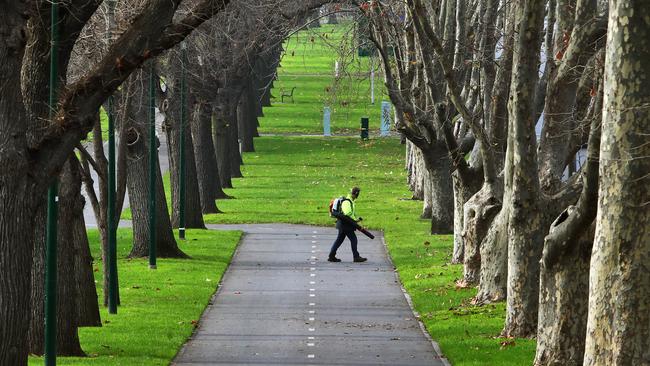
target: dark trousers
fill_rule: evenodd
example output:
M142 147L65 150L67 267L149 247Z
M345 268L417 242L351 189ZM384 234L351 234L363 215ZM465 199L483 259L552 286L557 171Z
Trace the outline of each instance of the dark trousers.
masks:
M330 252L329 257L335 257L337 251L343 242L346 236L350 240L353 257L356 258L360 256L357 250L357 238L354 230L347 230L339 228L338 235L331 248Z

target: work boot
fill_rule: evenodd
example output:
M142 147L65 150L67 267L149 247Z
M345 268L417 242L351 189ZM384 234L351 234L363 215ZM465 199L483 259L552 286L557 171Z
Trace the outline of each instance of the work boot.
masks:
M367 261L367 258L366 258L359 256L357 257L355 257L353 261L356 262L363 262Z
M341 259L339 259L334 256L330 256L329 258L328 256L328 261L331 262L341 262Z

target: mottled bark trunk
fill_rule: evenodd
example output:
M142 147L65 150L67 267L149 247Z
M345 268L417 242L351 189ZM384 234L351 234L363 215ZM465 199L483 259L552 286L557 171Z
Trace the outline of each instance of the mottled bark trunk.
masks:
M433 183L430 175L426 168L419 171L419 175L421 176L423 193L423 205L422 212L420 216L421 219L432 219L433 211L434 200L432 189L433 191Z
M536 356L534 365L540 366L581 365L583 360L588 306L589 266L590 252L593 240L593 229L586 228L585 236L569 243L570 247L551 269L542 269L540 277L540 289Z
M463 208L463 224L461 227L462 237L464 244L464 270L463 281L466 286L475 285L479 283L481 278L482 264L483 259L481 254L486 254L481 247L483 240L486 238L488 231L496 216L502 207L500 199L502 191L497 189L495 184L486 183L480 190L466 199ZM505 256L498 259L505 261ZM492 260L492 258L485 258L487 261Z
M584 365L650 365L650 272L647 267L650 262L650 211L648 207L650 199L650 138L648 131L650 120L650 90L646 87L650 79L650 44L638 41L650 38L650 9L645 2L629 0L614 0L609 2L609 17L605 67L605 76L599 195L595 237L589 279L589 309Z
M423 152L423 159L430 178L431 188L432 209L431 230L432 234L453 234L453 190L451 174L451 163L446 148L438 144L430 149L432 151Z
M518 38L515 45L509 114L510 124L508 138L508 150L512 150L512 159L507 161L505 170L506 180L503 205L508 207L508 277L506 319L503 336L528 337L534 336L536 332L539 294L539 260L541 256L544 231L541 211L536 152L534 109L533 105L538 69L539 50L529 45L538 45L544 20L544 0L527 0L517 4L520 22Z
M588 156L583 176L583 188L579 199L575 206L570 206L559 215L553 223L545 240L541 264L537 345L535 365L540 366L571 365L582 365L584 353L588 306L589 264L594 236L594 228L593 223L596 215L598 194L598 177L602 106L602 84L594 101L594 113L591 119L590 136L588 142Z
M479 286L477 295L473 300L474 303L481 304L502 301L506 299L507 291L508 265L508 222L509 216L507 207L502 207L501 211L497 214L489 228L485 237L481 242L480 247L481 262Z
M417 200L424 200L425 194L424 190L425 174L423 173L426 169L422 157L422 153L420 149L409 141L407 144L410 146L409 153L410 158L409 171L409 185L412 192L413 192L412 199ZM423 208L423 213L431 209Z
M196 160L197 175L201 205L202 214L216 213L220 212L217 207L215 201L219 192L224 195L218 175L218 170L214 150L214 146L211 139L211 109L209 105L204 103L196 103L191 121L192 136L194 141L194 153Z

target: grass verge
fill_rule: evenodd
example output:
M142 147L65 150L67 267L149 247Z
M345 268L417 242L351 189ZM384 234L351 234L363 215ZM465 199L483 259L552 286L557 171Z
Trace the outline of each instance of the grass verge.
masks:
M100 308L103 326L98 328L80 328L79 335L82 347L89 357L82 358L61 357L56 361L60 365L168 365L177 352L190 335L213 293L230 261L242 233L235 231L226 232L203 230L187 230L187 241L179 241L179 246L192 259L158 259L158 269L154 271L148 269L147 259L126 259L131 245L132 229L118 229L118 262L121 303L117 315L110 315L104 307ZM88 230L93 258L100 258L98 230ZM103 298L101 261L95 261L95 276L99 298ZM42 365L43 358L30 357L29 365Z

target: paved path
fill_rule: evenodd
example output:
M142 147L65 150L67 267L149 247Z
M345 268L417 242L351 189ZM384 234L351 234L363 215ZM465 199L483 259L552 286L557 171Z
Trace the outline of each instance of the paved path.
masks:
M336 234L335 229L298 225L261 224L257 225L208 225L212 229L241 229L245 234L215 296L203 314L198 329L174 360L173 365L438 365L447 365L434 349L434 344L425 336L413 314L398 282L379 233L374 241L359 235L359 252L370 259L365 263L353 263L348 241L339 250L338 256L344 262L332 263L326 261L330 245Z

